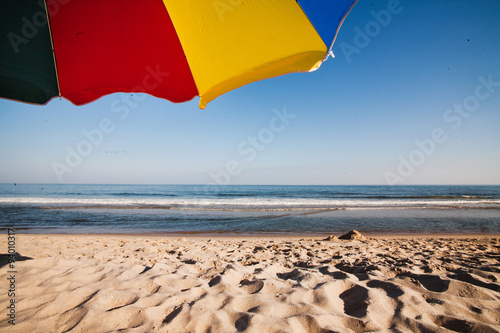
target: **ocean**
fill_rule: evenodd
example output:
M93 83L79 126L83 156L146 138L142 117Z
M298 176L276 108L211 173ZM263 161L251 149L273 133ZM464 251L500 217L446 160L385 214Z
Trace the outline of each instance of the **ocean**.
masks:
M166 234L234 235L305 235L338 234L354 229L371 234L485 234L500 233L500 186L247 186L231 185L225 186L181 185L81 185L59 184L0 184L0 230L15 229L17 233L85 233Z

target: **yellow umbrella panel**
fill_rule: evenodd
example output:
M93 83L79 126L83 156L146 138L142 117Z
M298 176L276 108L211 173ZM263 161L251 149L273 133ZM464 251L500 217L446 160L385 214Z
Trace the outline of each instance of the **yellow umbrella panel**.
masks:
M295 0L216 0L212 1L200 0L179 1L175 0L163 0L177 33L185 54L200 96L200 107L204 108L206 104L220 95L252 82L293 72L302 72L314 70L318 67L328 52L328 48Z

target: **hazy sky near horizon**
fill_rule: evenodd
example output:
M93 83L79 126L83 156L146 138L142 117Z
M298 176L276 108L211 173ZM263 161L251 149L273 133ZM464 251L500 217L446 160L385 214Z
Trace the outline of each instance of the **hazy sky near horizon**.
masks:
M78 108L65 100L55 99L45 106L36 106L0 99L0 182L35 183L220 184L500 184L500 0L396 1L359 1L345 20L333 49L336 58L330 58L316 72L292 74L254 83L225 94L209 104L205 110L198 109L198 97L189 103L176 104L147 95L115 94ZM386 10L389 4L396 5L399 11L388 16L374 14Z

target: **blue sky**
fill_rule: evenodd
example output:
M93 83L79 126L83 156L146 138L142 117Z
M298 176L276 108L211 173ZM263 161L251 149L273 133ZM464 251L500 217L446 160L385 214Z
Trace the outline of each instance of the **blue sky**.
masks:
M111 95L85 106L75 107L68 101L56 99L45 106L35 106L0 99L0 182L35 183L220 184L500 184L500 20L500 2L496 0L412 1L366 1L360 0L342 26L333 50L336 58L327 60L317 72L288 75L251 84L221 96L200 111L197 99L180 105L149 96ZM375 14L386 9L394 5L398 10L383 22L378 21ZM126 106L127 113L116 112L115 105Z

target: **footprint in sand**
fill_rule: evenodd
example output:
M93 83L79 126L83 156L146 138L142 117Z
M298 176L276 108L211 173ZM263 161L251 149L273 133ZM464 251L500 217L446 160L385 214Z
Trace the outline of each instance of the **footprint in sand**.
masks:
M169 324L173 320L181 313L183 309L183 305L175 307L164 319L163 322L165 324Z
M367 283L368 287L372 288L376 288L383 289L390 298L396 299L404 294L404 292L400 287L393 283L377 280L372 280Z
M496 333L496 330L484 324L474 322L470 322L466 320L451 317L447 316L438 316L435 321L436 325L443 327L452 331L459 332L477 332L492 333Z
M409 273L399 274L399 278L404 280L406 276L417 281L424 288L429 291L442 293L448 290L451 281L442 279L436 275L429 275L421 274L423 275Z
M76 308L69 310L58 316L56 321L56 325L60 332L67 332L71 330L77 326L87 314L88 310L84 308Z
M247 279L245 279L240 282L241 288L249 294L254 294L259 292L264 286L264 282L261 280L250 281Z
M235 321L235 327L238 332L242 332L246 330L250 324L250 321L251 317L247 314L245 314Z
M366 316L367 312L368 302L368 290L362 286L356 285L355 286L343 292L338 296L344 301L344 312L348 315L358 318L362 318Z

